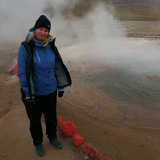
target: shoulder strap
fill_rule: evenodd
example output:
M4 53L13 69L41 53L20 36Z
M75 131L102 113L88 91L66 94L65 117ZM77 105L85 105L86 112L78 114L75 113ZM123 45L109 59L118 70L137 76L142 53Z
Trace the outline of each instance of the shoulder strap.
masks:
M30 98L33 96L34 90L32 83L32 75L31 77L32 71L33 58L34 52L34 43L35 42L31 41L28 43L27 41L23 41L21 44L24 46L27 52L26 67L26 71L27 79L29 90Z

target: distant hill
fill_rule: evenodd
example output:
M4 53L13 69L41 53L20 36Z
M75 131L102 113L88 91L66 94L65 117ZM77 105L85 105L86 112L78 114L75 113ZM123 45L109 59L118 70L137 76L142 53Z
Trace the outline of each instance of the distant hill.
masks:
M98 2L105 2L107 3L103 3L105 7L106 10L116 18L122 21L160 21L160 0L80 0L75 7L70 9L66 8L65 7L63 11L62 9L62 15L67 19L69 19L73 17L71 16L79 17L83 17L89 12L96 6L100 3ZM54 15L54 11L52 7L49 4L44 10L44 12L49 13L50 13L52 17Z
M159 0L111 0L112 2L117 3L131 3L135 2L133 3L138 2L142 2L140 3L144 2L143 3L147 2L145 3L152 2L159 2Z
M127 21L160 21L160 0L85 0L83 1L90 2L106 2L107 9L112 15L120 20ZM113 6L111 7L110 8L110 3ZM113 9L114 7L114 11Z
M114 16L121 20L136 21L160 21L160 0L113 0L117 2L114 2L113 4L115 11L114 9L114 13L112 12Z
M136 2L141 3L147 3L156 2L160 2L160 0L91 0L94 1L102 1L114 3L138 3Z

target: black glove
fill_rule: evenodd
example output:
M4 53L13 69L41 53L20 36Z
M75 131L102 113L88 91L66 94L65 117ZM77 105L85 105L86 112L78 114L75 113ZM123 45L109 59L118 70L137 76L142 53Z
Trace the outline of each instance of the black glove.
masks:
M28 107L33 107L35 104L35 99L34 98L28 99L25 98L24 101L25 99L25 105Z
M63 95L65 93L63 92L65 91L59 91L58 95L60 99Z

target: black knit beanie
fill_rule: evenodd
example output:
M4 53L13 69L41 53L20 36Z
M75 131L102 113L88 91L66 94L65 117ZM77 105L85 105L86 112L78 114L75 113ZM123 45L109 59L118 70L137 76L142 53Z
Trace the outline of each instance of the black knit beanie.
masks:
M42 27L43 28L44 28L48 29L49 33L51 28L51 23L48 18L44 15L41 15L37 20L34 26L34 30L35 30Z

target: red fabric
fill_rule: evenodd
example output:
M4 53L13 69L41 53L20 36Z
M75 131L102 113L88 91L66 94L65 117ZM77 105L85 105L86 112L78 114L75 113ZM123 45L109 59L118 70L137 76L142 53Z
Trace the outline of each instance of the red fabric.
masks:
M102 155L100 154L101 153L96 150L98 149L93 149L91 146L91 144L85 144L81 146L81 149L85 154L86 152L91 159L100 160L109 160L107 159L102 157Z
M73 122L69 121L63 122L63 120L61 116L57 116L57 126L62 134L66 137L71 137L72 135L72 142L74 146L78 146L84 142L84 138L77 134L76 133L76 127ZM96 150L98 149L93 149L91 146L91 144L85 144L81 146L81 150L85 153L87 153L87 154L91 159L98 160L109 160L107 159L102 157L102 155Z
M81 146L81 150L85 153L89 151L91 148L91 144L85 144Z
M72 141L73 145L77 147L78 146L84 142L84 138L77 134L74 134L72 137Z
M12 74L16 75L17 77L18 75L18 63L16 66L11 69Z
M62 123L60 128L59 128L62 134L66 137L70 137L74 134L76 134L76 127L73 122L69 121L64 122Z
M101 156L101 154L96 150L98 149L92 149L92 147L90 151L88 151L88 153L92 159L94 157L95 158L99 156Z
M57 116L57 126L62 134L66 137L70 137L75 134L76 134L76 127L73 122L69 121L63 122L63 120L61 116Z
M108 160L110 159L103 158L103 157L99 160Z
M62 127L63 121L62 116L57 116L57 127L60 129Z

